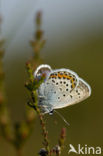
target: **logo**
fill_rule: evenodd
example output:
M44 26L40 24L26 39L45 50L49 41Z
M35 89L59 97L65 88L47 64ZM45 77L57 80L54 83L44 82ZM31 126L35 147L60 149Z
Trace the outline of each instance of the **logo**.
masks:
M81 146L79 143L76 149L72 144L69 144L69 149L68 154L72 153L79 154L90 154L99 155L103 152L102 151L101 147L97 146L99 147L91 147L87 145Z

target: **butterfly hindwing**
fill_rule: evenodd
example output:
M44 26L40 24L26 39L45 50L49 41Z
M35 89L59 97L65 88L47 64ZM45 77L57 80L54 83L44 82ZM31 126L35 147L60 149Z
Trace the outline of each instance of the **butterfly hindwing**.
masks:
M69 95L68 93L68 96L63 103L63 100L61 104L59 102L59 104L55 106L55 109L66 107L80 102L84 100L89 97L91 93L91 89L89 85L83 80L80 78L79 79L79 83L75 89L73 90L72 91Z

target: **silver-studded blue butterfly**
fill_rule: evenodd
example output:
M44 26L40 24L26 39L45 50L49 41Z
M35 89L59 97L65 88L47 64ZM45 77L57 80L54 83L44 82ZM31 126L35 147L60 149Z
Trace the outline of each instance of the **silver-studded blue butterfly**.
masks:
M38 93L38 97L39 102L38 104L43 114L52 112L53 110L65 107L78 103L84 100L90 96L91 94L91 89L89 85L74 72L72 70L66 69L65 68L53 70L49 65L40 65L36 70L34 73L34 77L39 78L44 72L46 75L46 77L43 83L42 83L37 91Z

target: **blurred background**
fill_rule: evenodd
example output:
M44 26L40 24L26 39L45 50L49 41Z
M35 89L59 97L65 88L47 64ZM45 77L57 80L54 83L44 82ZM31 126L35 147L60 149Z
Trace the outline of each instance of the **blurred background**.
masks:
M83 145L87 144L89 146L103 146L103 88L103 19L103 1L101 0L97 1L97 0L92 1L88 0L84 1L80 0L76 1L77 0L55 0L31 0L27 1L23 0L2 0L0 6L0 12L3 18L2 31L2 36L6 39L5 48L4 66L5 76L5 82L6 94L11 117L13 122L23 120L25 115L27 96L26 90L24 86L26 74L25 67L25 62L31 57L33 52L29 42L34 36L35 27L34 20L35 15L38 10L41 10L43 14L43 20L42 28L45 32L46 44L41 54L43 59L44 59L44 63L50 64L52 68L68 68L78 73L78 75L88 82L91 86L92 90L92 94L90 98L78 104L59 110L66 119L70 124L68 128L63 121L55 114L52 116L46 116L47 124L47 128L49 132L49 138L51 145L56 144L58 139L59 133L62 127L67 127L67 135L65 144L65 148L62 155L66 156L69 148L69 144L73 144L75 148L79 144ZM36 155L41 147L43 147L42 142L41 129L38 117L37 117L34 123L35 127L32 134L26 143L24 147L24 156L32 156ZM5 139L0 138L0 156L15 156L16 154L14 148L4 140Z

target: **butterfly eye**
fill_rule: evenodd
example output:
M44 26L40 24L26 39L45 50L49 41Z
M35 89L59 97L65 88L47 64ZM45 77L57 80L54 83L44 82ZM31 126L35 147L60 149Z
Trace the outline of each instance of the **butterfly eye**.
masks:
M41 75L37 75L39 76L36 76L37 80L41 80Z

